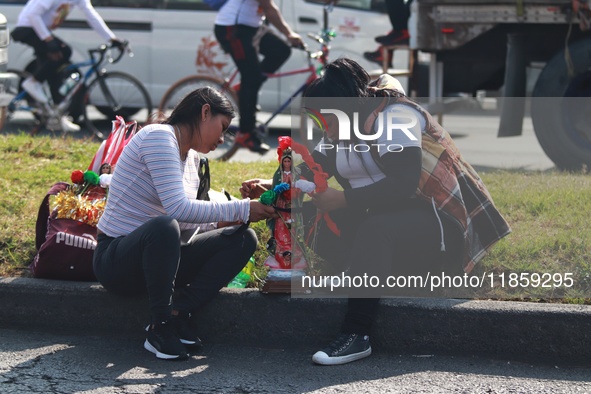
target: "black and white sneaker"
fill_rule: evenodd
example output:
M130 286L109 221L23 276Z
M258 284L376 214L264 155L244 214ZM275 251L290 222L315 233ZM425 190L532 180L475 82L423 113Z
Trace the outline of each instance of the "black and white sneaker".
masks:
M144 348L149 351L155 354L157 358L167 360L184 360L188 358L188 354L184 346L181 342L173 326L170 322L161 322L149 327L147 331L147 337L144 343Z
M367 357L371 354L371 347L368 334L361 336L357 334L342 334L325 348L315 353L312 358L314 363L324 365L337 365L344 364Z
M181 313L178 315L171 318L171 323L182 343L187 346L194 347L202 347L202 342L196 333L192 318L190 313Z

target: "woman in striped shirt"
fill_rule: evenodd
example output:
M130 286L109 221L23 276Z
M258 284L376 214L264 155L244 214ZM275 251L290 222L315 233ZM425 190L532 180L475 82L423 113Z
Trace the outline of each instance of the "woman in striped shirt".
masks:
M234 116L233 106L223 95L210 88L200 88L187 95L177 106L169 117L161 122L143 127L125 147L115 167L105 211L98 224L98 243L94 257L95 274L105 289L114 293L125 295L148 293L151 318L144 347L162 359L184 359L188 357L186 346L199 346L201 342L195 333L191 316L215 296L244 266L255 250L258 241L254 232L247 223L275 217L274 209L248 199L219 202L197 200L199 155L215 149L223 140L223 134ZM187 243L181 241L181 230L191 230L198 233Z

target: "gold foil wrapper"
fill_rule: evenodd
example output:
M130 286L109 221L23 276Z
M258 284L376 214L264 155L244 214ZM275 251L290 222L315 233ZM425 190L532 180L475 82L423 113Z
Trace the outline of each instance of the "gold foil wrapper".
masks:
M71 189L60 192L56 195L53 204L53 210L57 218L64 218L79 221L88 224L92 226L96 226L104 210L106 203L106 198L92 199L85 195L78 195Z

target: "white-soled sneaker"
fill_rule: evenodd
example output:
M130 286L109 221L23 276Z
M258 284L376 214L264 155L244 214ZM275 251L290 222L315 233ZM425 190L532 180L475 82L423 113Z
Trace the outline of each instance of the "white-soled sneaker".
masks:
M338 338L333 341L325 348L315 353L312 358L314 363L322 365L339 365L344 364L370 356L372 351L368 335L363 335L363 336L356 334L341 334Z
M197 348L202 346L202 340L198 337L191 314L189 313L184 313L180 312L178 316L173 316L170 322L178 335L180 340L185 346L193 348Z
M31 76L24 80L22 84L22 88L32 97L37 101L44 104L48 102L48 98L43 88L43 84L36 80Z
M80 127L80 126L72 122L72 118L67 116L62 116L60 120L60 124L63 132L79 132L81 128Z
M165 360L184 360L188 358L188 354L184 346L181 342L171 323L169 322L161 322L148 327L147 333L147 337L144 343L144 348L149 351L155 354L157 358Z

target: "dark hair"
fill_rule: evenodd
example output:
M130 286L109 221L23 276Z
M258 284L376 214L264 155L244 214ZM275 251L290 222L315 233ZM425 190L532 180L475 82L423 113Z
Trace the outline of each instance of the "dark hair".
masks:
M348 58L339 58L326 65L323 76L313 81L307 88L304 93L304 97L367 97L368 93L367 89L370 78L369 74L356 62Z
M303 97L390 97L397 98L406 95L398 90L386 89L367 89L374 86L375 81L372 81L367 71L354 60L347 58L339 58L326 65L323 76L313 81L304 92Z
M234 118L236 114L233 106L227 97L214 88L208 86L196 89L185 96L174 108L171 114L167 117L161 112L156 113L151 116L149 123L157 123L174 125L178 124L183 125L189 125L194 130L199 130L199 123L203 105L209 104L213 117L220 114Z
M99 175L103 175L102 174L103 169L108 167L109 169L108 175L112 173L112 167L110 163L106 162L102 164L99 169Z
M322 98L359 98L359 104L355 109L360 112L361 119L366 119L375 108L364 104L369 98L378 97L389 97L388 101L390 102L399 98L405 95L397 90L387 89L381 89L377 90L371 88L373 84L369 75L366 70L355 61L351 59L342 57L335 60L325 66L324 73L321 77L313 81L304 92L303 97ZM344 141L345 146L349 146L350 144L360 142L356 135L352 133L352 137L350 141ZM363 160L360 152L356 152L357 155ZM347 160L349 154L346 150ZM367 170L364 163L363 167Z

